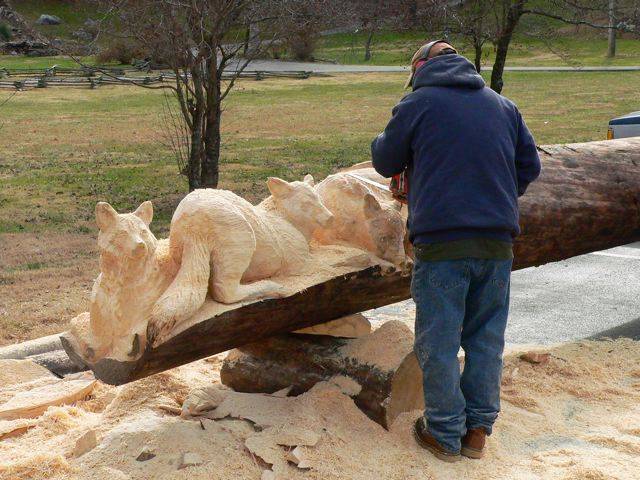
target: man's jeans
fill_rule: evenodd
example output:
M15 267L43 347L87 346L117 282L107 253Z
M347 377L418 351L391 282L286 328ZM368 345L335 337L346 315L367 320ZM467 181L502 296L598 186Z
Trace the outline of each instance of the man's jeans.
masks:
M443 261L415 261L411 289L416 306L415 339L415 352L422 370L426 409L425 414L429 431L440 444L448 450L458 452L461 447L461 438L468 428L484 427L489 435L500 409L500 388L505 329L508 315L510 280L512 260L491 260L469 258ZM461 376L457 355L461 346L465 352L465 366Z

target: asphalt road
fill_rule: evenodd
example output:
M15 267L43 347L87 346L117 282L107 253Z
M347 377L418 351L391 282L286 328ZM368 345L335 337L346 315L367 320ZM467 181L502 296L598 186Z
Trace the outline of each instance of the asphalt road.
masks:
M315 62L295 62L275 60L254 60L246 67L246 71L306 71L316 73L358 73L387 72L409 72L408 67L404 66L355 65L349 65ZM573 67L569 66L545 67L536 66L528 67L524 66L520 67L515 66L513 67L505 67L505 71L528 71L557 72L602 71L606 72L617 71L640 71L640 66L613 66ZM234 61L226 70L231 71L236 70L239 61ZM487 72L491 71L490 67L483 69Z
M563 261L517 271L512 274L512 284L509 322L506 335L507 344L549 344L593 337L607 336L612 337L622 336L640 339L640 242L600 252L596 252ZM413 326L414 305L411 300L367 312L367 316L375 323L393 318L402 320Z

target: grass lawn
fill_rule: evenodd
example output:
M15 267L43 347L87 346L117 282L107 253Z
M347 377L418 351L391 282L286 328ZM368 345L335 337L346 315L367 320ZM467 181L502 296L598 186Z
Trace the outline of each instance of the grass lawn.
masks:
M98 200L110 201L119 211L129 211L145 200L153 200L156 214L152 227L158 235L166 235L170 217L178 201L186 192L187 182L179 173L163 135L162 92L128 87L102 87L98 89L43 89L17 93L2 109L2 149L0 163L0 344L59 331L73 315L86 308L87 295L97 271L93 209ZM386 125L392 105L402 96L403 74L353 74L304 80L241 81L229 99L224 116L221 185L256 201L266 195L265 178L273 174L293 181L310 172L320 179L337 168L368 159L370 139ZM640 89L640 73L507 73L504 94L517 102L539 143L575 142L604 139L609 118L640 108L637 93Z
M538 39L517 35L511 44L507 61L507 66L551 66L640 65L640 39L619 39L617 43L617 56L612 59L606 59L607 43L606 38L590 38L571 36L563 36L553 40L550 48L547 42ZM397 32L387 32L383 31L374 36L372 51L372 59L368 62L364 62L364 47L366 35L362 33L337 34L321 38L318 48L315 54L318 59L337 61L344 64L406 65L417 48L427 41L424 33L415 31ZM494 50L490 43L483 48L483 63L487 68L493 64ZM453 42L462 53L473 59L473 49L454 39Z

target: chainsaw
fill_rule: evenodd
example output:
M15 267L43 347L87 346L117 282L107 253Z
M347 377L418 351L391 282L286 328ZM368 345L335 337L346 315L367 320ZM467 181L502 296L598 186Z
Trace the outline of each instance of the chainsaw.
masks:
M393 198L403 204L408 204L408 191L409 187L407 171L405 169L401 174L395 175L391 178L390 184L388 186L354 173L345 172L350 176L370 185L374 186L380 189L390 192Z

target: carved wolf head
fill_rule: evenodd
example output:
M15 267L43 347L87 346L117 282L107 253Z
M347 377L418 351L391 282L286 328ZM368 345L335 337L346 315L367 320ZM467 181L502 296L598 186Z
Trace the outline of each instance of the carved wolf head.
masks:
M147 258L154 253L157 246L157 240L149 228L153 215L153 208L151 202L145 201L133 213L119 214L107 203L103 202L97 203L95 211L97 224L100 230L98 237L98 246L101 256L101 270L105 273L116 266L114 264L122 265L123 261L129 264L142 263Z
M290 183L275 177L270 177L267 182L267 186L273 197L275 203L279 211L283 213L292 224L308 237L317 227L325 227L332 221L333 217L332 213L323 205L318 195L313 187L314 183L314 178L310 175L306 175L303 181L295 181Z
M363 197L363 210L366 227L377 256L395 264L399 264L405 260L404 243L404 221L400 212L392 206L382 206L374 196L368 193Z

